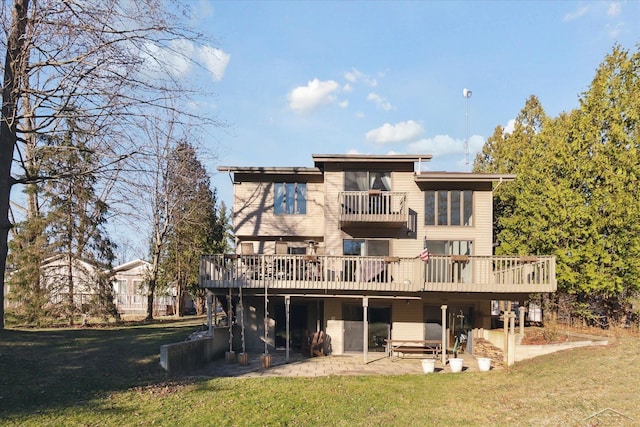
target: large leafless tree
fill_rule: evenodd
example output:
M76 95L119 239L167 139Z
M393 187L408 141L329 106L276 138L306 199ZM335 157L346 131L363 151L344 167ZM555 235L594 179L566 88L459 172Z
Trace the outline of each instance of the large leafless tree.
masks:
M176 104L176 123L196 122L201 125L216 124L213 119L202 117L185 107L197 88L185 86L178 77L180 69L188 64L194 65L195 52L207 38L186 27L189 19L179 3L161 0L120 1L113 0L14 0L4 3L1 16L5 37L2 41L6 50L2 94L2 119L0 127L0 328L4 328L4 281L6 269L7 243L11 227L9 203L12 189L16 184L31 185L61 176L42 174L38 167L39 135L56 136L69 131L65 124L71 115L90 137L93 149L99 150L102 163L86 173L106 172L112 177L125 160L130 160L140 153L140 123L158 116L158 112ZM37 192L27 192L27 216L38 216L40 207Z

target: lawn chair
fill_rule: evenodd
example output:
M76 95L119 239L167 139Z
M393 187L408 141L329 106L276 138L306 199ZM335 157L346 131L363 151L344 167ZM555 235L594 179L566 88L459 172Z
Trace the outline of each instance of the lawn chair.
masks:
M241 247L240 245L242 262L245 268L245 274L248 278L252 278L254 279L258 278L258 260L254 251L253 242L241 242Z

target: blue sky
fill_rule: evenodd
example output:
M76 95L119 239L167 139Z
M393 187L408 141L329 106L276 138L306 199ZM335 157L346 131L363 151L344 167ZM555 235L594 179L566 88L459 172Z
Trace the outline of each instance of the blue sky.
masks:
M210 112L229 125L224 129L212 129L203 142L216 159L206 161L221 199L231 206L232 190L228 175L215 172L218 165L243 166L312 166L311 154L372 153L426 153L434 156L427 170L463 171L471 168L465 164L464 140L468 129L469 163L498 125L508 126L531 94L538 96L548 115L554 116L577 107L580 94L586 90L598 65L616 43L634 52L640 42L640 1L600 2L592 1L398 2L375 1L307 2L244 1L194 2L198 27L217 41L215 72L203 84L216 95L207 101ZM468 100L462 95L465 87L473 92ZM468 128L464 119L468 101Z

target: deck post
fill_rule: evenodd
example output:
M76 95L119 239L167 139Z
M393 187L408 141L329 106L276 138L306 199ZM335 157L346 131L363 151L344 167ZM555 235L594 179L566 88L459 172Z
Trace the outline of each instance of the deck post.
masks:
M290 295L285 295L285 303L286 325L286 353L285 351L286 356L285 359L286 363L289 363L290 357Z
M364 296L362 301L363 309L363 350L364 364L368 363L367 362L368 348L368 297Z
M441 308L442 313L441 317L442 329L441 337L442 341L441 348L441 360L444 366L447 360L447 328L446 324L447 316L447 305L442 305Z
M212 313L213 312L212 308L213 302L213 296L212 291L208 289L206 292L207 310L207 319L208 333L210 337L213 337Z

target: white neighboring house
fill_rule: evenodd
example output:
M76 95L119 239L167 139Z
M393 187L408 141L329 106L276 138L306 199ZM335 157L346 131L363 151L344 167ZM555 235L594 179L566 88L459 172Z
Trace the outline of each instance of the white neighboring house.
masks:
M54 304L64 303L69 293L68 282L71 275L73 282L73 286L74 302L78 307L90 303L96 294L97 285L100 273L100 269L88 261L73 257L70 269L67 255L60 254L46 259L42 265L41 272L44 284L49 291L50 298L50 302Z
M116 305L120 314L147 314L147 290L149 273L151 268L151 264L143 259L137 259L112 268L112 280L114 288L114 295ZM154 298L154 315L170 315L174 313L175 301L175 295L160 295L156 294Z

